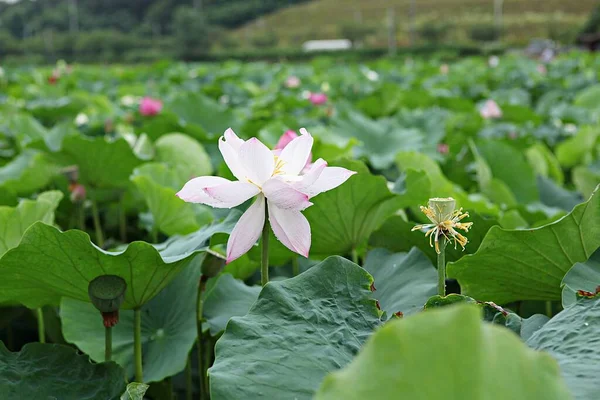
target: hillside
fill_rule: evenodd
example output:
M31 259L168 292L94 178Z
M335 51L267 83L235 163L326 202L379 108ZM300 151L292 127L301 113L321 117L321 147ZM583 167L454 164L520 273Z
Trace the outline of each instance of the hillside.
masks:
M470 27L483 24L493 25L493 0L415 0L416 7L411 11L411 0L344 0L342 8L340 0L316 0L305 3L291 6L254 21L235 31L234 37L241 41L251 40L254 36L274 33L279 39L279 45L296 46L309 39L338 38L342 36L340 31L343 26L357 22L374 31L366 43L372 45L385 45L387 41L387 32L388 10L393 9L397 26L397 34L400 44L408 44L410 37L410 20L414 20L414 27L417 32L423 27L445 25L447 30L445 36L447 41L466 41ZM597 0L566 1L562 0L505 0L503 8L504 39L509 42L523 43L532 38L541 37L551 37L558 40L569 41L585 22L593 8L599 4Z

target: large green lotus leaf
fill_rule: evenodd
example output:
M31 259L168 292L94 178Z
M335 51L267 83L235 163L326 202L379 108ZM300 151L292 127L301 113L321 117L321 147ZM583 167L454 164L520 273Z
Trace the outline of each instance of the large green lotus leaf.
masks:
M194 139L184 134L178 133L173 133L162 136L155 142L156 160L165 163L177 172L178 181L172 183L181 187L190 179L200 176L207 176L212 174L213 170L210 159L203 146Z
M31 149L27 149L8 163L0 168L0 187L5 189L18 195L27 195L45 187L58 172L58 167L52 163L44 153Z
M463 207L469 211L476 212L485 215L498 215L498 207L481 196L468 195L463 189L446 178L438 164L426 155L421 153L408 151L399 153L396 157L396 163L399 169L404 172L410 169L417 171L424 171L427 175L431 184L431 194L435 197L454 197L457 201L457 206Z
M247 286L243 281L236 279L230 274L225 273L220 275L212 288L206 293L203 308L203 315L210 330L211 335L215 336L220 332L224 330L230 318L245 315L256 300L261 290L259 286Z
M12 353L0 341L0 391L2 399L37 399L118 400L125 389L125 382L123 378L123 371L115 362L96 364L91 363L87 355L78 354L77 350L71 347L57 344L28 343L18 352Z
M436 145L444 135L443 122L445 115L438 117L434 111L431 115L436 115L435 120L430 118L429 121L437 123L443 128L427 131L425 126L423 130L409 124L400 116L396 118L385 118L377 120L370 119L354 109L347 107L343 107L338 110L338 114L332 121L332 129L335 134L345 138L354 138L359 140L361 144L356 149L358 156L367 158L376 169L384 169L393 164L395 155L400 151L427 151L431 154L435 153Z
M545 144L541 142L538 142L528 148L525 154L529 163L533 168L536 174L545 177L553 179L556 183L561 184L564 182L564 174L557 158Z
M370 290L372 278L366 271L350 261L333 256L294 278L270 283L263 288L257 301L245 316L232 318L227 325L225 332L217 343L215 363L210 371L211 398L215 400L234 399L311 399L320 382L326 374L349 363L371 333L380 323L378 311Z
M583 127L578 131L576 135L558 144L555 151L558 160L563 167L573 167L586 161L590 158L596 141L599 134L599 128L595 127Z
M63 197L62 191L49 191L40 194L36 200L22 200L17 207L0 206L0 257L10 249L16 247L19 243L26 229L37 221L41 221L47 224L54 224L54 212Z
M345 160L336 165L358 172L339 187L319 195L312 200L314 204L304 212L311 226L312 238L311 253L322 255L345 254L364 245L372 232L380 226L384 220L401 207L403 201L402 197L394 194L388 189L386 179L381 176L372 175L364 164L358 161Z
M125 139L118 139L114 141L109 141L102 137L92 138L87 138L81 135L65 137L62 144L62 153L66 156L69 161L75 164L79 167L79 178L84 184L96 187L123 187L128 185L129 178L135 167L142 163L142 160L138 159Z
M535 175L533 169L528 163L520 151L505 143L500 141L481 141L477 143L477 148L489 166L493 177L505 183L514 195L516 200L520 203L526 204L539 200L539 195L537 187Z
M541 117L528 107L516 105L501 104L500 106L502 110L502 119L505 121L512 122L518 124L529 123L537 125L542 121Z
M376 231L372 234L369 240L370 245L376 247L383 247L394 252L406 252L410 251L412 247L418 247L434 263L437 259L437 255L434 248L430 246L429 238L426 238L423 232L410 230L419 223L404 220L402 216L392 216ZM446 249L446 262L455 261L467 254L475 253L479 247L485 236L492 226L499 225L497 221L490 219L485 219L475 213L471 213L469 218L465 218L464 222L474 222L467 235L469 241L464 251L458 245L456 249L451 245L448 245Z
M572 180L577 190L585 196L589 197L594 190L596 186L600 183L600 171L594 170L588 167L584 166L577 166L572 171Z
M180 125L188 132L199 139L202 139L201 135L196 134L189 129L193 130L193 125L199 126L207 135L208 139L217 137L223 134L226 129L230 127L236 128L239 124L230 109L199 93L186 92L180 94L167 104L168 109L178 116Z
M559 300L561 294L560 283L567 272L575 263L586 261L600 245L600 196L597 189L588 201L575 207L572 212L557 221L535 229L515 230L506 230L499 227L492 227L475 254L467 256L448 266L448 276L459 280L463 293L479 300L503 303L520 300Z
M343 370L332 373L325 378L316 396L316 400L360 400L364 399L377 400L400 399L423 400L528 400L532 399L561 400L571 399L556 362L550 355L528 349L516 335L504 328L481 321L480 313L476 306L463 304L425 312L405 319L391 321L378 330L370 339L352 363Z
M212 215L208 207L185 202L175 195L180 188L173 187L178 181L177 173L164 164L158 163L147 163L135 170L131 180L142 194L152 215L154 228L167 235L186 234L196 231L202 224L209 223L212 219Z
M537 184L540 195L540 200L542 204L549 207L558 208L566 211L570 211L578 204L582 202L585 199L578 193L570 191L555 183L556 182L542 176L537 176ZM593 187L585 197L585 198L589 198L589 197L593 191ZM594 183L594 188L600 181L600 180Z
M16 113L16 114L7 116L9 118L3 118L3 120L0 124L0 131L6 136L15 138L22 148L29 143L36 140L43 139L47 132L46 128L30 115L26 114Z
M176 374L184 370L188 355L197 337L196 299L203 255L198 255L177 277L141 309L142 323L143 368L144 382L155 382ZM66 341L75 345L97 362L104 360L104 328L101 315L91 303L64 297L61 302L60 312L64 337ZM112 359L124 368L128 376L134 376L133 334L134 326L134 312L130 310L121 310L119 318L119 322L113 329L113 352Z
M120 400L144 400L144 395L148 389L149 385L142 383L132 382L127 385L125 392L121 395Z
M574 103L576 105L591 110L598 110L600 106L598 103L598 98L600 98L600 84L596 84L588 87L582 90L575 96Z
M526 344L537 350L546 351L556 358L558 362L567 385L576 399L586 400L596 398L600 388L600 382L597 378L600 374L600 337L598 333L600 329L600 296L593 299L581 299L555 316L527 340Z
M562 281L562 302L563 308L567 308L577 301L576 291L581 290L588 291L594 293L597 287L600 286L600 250L598 250L585 262L577 263L567 272Z
M421 310L428 299L437 293L437 272L428 258L417 248L413 248L407 253L393 253L385 249L378 248L371 251L367 254L364 268L373 276L375 287L374 297L379 300L382 310L386 312L388 317L392 317L395 312L402 312L405 316Z
M62 232L51 226L38 222L28 229L17 247L8 251L0 260L0 302L16 302L32 309L45 305L58 305L61 297L69 297L77 300L88 301L88 283L98 276L108 274L121 276L128 284L123 308L128 309L142 306L157 294L192 260L195 253L205 249L208 239L216 232L230 233L240 213L233 212L225 221L208 226L187 236L170 238L167 242L154 246L144 242L133 242L120 252L108 252L100 249L92 243L86 233L76 230Z
M490 166L482 155L478 148L475 146L474 142L470 140L469 142L475 161L475 170L477 177L477 179L481 192L496 203L504 207L508 206L508 207L517 205L517 200L513 192L504 181L494 177Z

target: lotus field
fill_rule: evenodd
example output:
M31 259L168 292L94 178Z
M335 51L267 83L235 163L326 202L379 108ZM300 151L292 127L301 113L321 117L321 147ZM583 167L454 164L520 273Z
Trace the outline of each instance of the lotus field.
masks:
M571 52L545 63L518 55L441 61L437 59L386 59L358 64L318 58L307 64L238 63L202 64L162 63L137 66L91 66L58 64L51 68L4 68L0 81L0 399L21 399L384 400L529 400L596 399L600 390L600 183L600 56Z

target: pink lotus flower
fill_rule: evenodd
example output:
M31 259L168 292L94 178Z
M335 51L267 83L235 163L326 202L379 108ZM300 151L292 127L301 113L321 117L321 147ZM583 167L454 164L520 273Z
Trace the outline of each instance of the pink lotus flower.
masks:
M176 196L187 202L200 203L219 208L233 208L256 196L254 203L245 211L232 231L227 244L227 264L249 251L259 238L267 216L276 238L291 250L307 258L311 242L311 233L308 221L301 212L313 204L308 200L320 193L330 190L340 185L356 172L337 167L327 167L327 163L321 159L317 160L306 173L302 173L310 154L314 138L302 127L301 135L291 140L277 156L255 137L245 141L241 139L229 128L219 140L219 148L224 159L229 168L238 181L230 181L224 178L213 176L205 176L194 178L186 183Z
M312 104L317 106L326 103L328 99L326 94L322 93L310 93L309 97L308 98L309 100Z
M437 146L437 150L440 154L444 155L448 154L449 150L449 146L448 144L440 143Z
M286 79L285 84L285 86L288 88L298 88L301 84L301 80L296 76L290 76Z
M84 186L78 183L74 182L69 185L70 197L71 202L75 203L79 203L85 200L86 198L86 190Z
M492 101L491 99L486 101L484 105L480 110L480 114L482 118L489 119L498 118L502 117L502 112L500 108L497 103L493 100Z
M144 97L141 102L139 107L139 111L142 115L147 116L153 116L158 114L162 109L163 105L161 101L159 100L148 97Z
M440 67L440 73L443 75L447 75L449 72L449 68L448 64L442 64Z

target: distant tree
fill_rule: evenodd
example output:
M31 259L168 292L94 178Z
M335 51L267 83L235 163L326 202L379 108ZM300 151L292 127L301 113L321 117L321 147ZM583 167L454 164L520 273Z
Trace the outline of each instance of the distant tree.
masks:
M187 60L192 60L200 58L210 50L211 44L211 37L212 29L208 24L206 19L200 12L189 6L181 6L176 9L174 16L173 23L174 38L180 57Z

